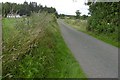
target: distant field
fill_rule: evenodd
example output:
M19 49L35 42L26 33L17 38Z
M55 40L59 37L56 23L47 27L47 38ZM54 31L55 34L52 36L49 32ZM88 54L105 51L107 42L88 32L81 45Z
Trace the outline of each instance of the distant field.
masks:
M30 17L24 18L11 19L13 18L3 18L3 61L2 60L3 66L3 78L9 77L16 78L86 78L86 77L80 66L73 56L71 52L67 47L60 33L56 19L54 15L52 14L43 13L39 14L35 13Z
M66 19L65 22L66 22L71 25L72 25L72 27L76 28L76 29L81 31L86 32L87 20L78 20L70 19Z
M86 33L92 36L105 42L117 47L120 47L119 43L118 45L119 42L113 39L117 37L115 36L119 36L116 34L104 34L100 33L102 34L97 34L96 32L96 34L92 32L88 31L87 31L86 27L88 26L87 21L88 20L81 20L69 19L65 19L65 22L69 24L74 28L78 30Z

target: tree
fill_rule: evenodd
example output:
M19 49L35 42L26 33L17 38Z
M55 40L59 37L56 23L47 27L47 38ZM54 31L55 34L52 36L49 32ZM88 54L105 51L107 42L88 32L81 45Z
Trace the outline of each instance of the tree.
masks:
M62 19L66 18L65 17L65 14L61 14L58 16Z
M79 19L80 18L80 14L81 14L79 10L78 10L74 13L76 13L76 19Z
M7 2L6 3L2 3L2 15L3 17L7 17L7 14L10 13L11 9L12 11L11 4L12 3Z
M83 20L87 19L88 16L86 15L82 15L82 19L85 19Z
M103 2L105 3L101 2L91 3L90 2L88 3L89 7L89 11L91 16L89 17L88 22L87 30L90 31L94 32L95 33L99 33L99 34L101 33L106 35L110 34L114 35L112 34L115 34L113 38L113 39L117 41L118 39L120 42L120 37L116 36L119 34L120 34L120 31L117 29L120 28L119 23L119 16L118 18L119 14L120 8L119 9L120 4L116 2Z

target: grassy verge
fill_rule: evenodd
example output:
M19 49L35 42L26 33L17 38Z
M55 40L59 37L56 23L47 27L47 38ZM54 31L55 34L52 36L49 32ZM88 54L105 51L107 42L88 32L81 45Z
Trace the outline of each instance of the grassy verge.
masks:
M7 18L3 19L3 62L3 78L9 77L12 78L86 78L85 74L84 73L80 67L78 63L73 56L70 51L67 47L61 35L54 15L45 13L38 14L34 13L31 17L27 18L14 19L10 18L10 19Z
M101 34L103 33L100 34L91 32L86 30L87 25L87 21L85 20L79 20L69 19L65 19L65 22L69 24L74 28L78 30L88 34L94 37L107 43L117 47L120 47L119 43L118 45L119 42L115 40L114 41L114 37L118 36L115 34Z

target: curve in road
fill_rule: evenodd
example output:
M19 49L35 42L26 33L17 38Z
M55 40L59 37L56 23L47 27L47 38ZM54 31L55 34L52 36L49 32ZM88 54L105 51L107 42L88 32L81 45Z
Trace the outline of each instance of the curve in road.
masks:
M118 78L118 48L105 43L99 40L97 40L97 39L82 32L78 31L75 29L74 29L67 24L62 20L58 20L58 23L60 27L62 35L66 43L71 50L74 56L79 63L86 74L87 74L88 78Z

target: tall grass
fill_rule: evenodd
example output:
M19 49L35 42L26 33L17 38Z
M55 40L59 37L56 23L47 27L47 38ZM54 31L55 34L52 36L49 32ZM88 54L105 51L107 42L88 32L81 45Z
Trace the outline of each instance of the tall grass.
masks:
M41 13L33 13L31 17L15 19L9 19L7 18L3 19L3 63L3 78L9 77L10 78L74 78L78 77L80 78L84 78L86 77L84 73L80 67L78 63L74 58L64 42L59 30L55 16L53 14Z
M86 31L87 24L87 20L82 20L70 19L65 19L65 23L66 21L67 23L72 25L72 26L78 30L80 30L84 32Z

